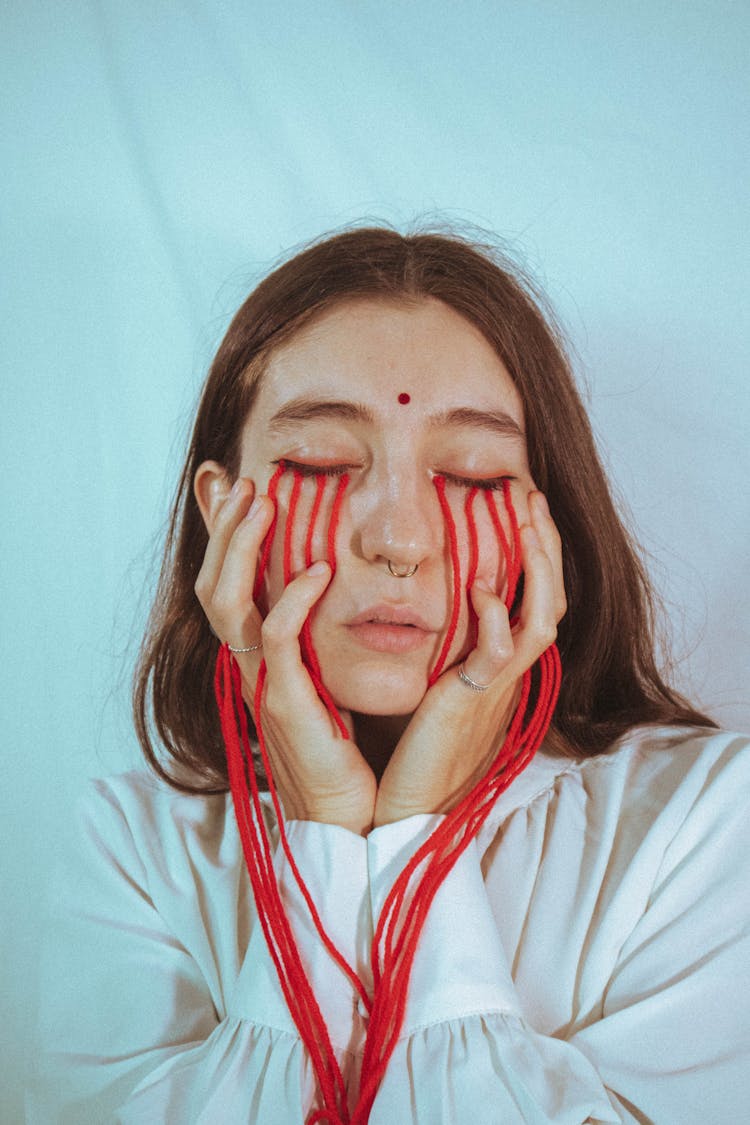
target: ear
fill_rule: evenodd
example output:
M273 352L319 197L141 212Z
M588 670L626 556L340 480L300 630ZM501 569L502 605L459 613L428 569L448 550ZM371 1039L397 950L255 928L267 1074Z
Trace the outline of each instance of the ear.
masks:
M215 461L205 461L198 467L193 484L194 494L200 510L209 535L212 533L219 510L228 496L232 486L232 482L225 468L219 463Z

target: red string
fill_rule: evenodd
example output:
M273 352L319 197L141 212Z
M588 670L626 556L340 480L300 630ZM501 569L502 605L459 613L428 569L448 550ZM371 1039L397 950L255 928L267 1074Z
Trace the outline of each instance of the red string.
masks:
M505 603L506 607L509 611L515 595L515 589L518 578L517 569L520 564L514 560L514 555L504 529L497 509L494 492L487 489L484 493L486 505L492 521L498 543L500 545L505 562L506 576L506 592ZM507 482L503 482L504 486L503 495L507 511L509 503L509 494L504 490Z
M473 508L474 499L479 491L477 487L472 487L467 494L465 504L465 513L467 522L469 543L469 558L466 585L469 614L469 635L467 641L470 648L475 648L478 634L478 617L471 598L470 593L475 580L478 566L478 537L476 523Z
M325 475L321 474L316 477L316 492L308 524L308 528L305 543L305 565L308 569L312 564L313 560L312 555L312 548L314 533L321 506L327 479Z
M343 1078L323 1018L297 950L292 928L283 908L252 761L239 668L225 645L219 651L215 683L238 827L264 936L287 1004L311 1060L323 1105L308 1116L308 1125L365 1125L405 1018L410 976L421 932L439 886L482 827L497 798L533 757L549 726L558 696L561 673L559 655L554 645L543 653L534 669L538 680L536 702L528 715L533 673L531 669L522 676L520 699L504 739L489 769L468 795L451 810L414 855L392 886L378 921L372 947L373 999L368 997L361 980L329 938L289 848L281 806L275 788L261 721L261 708L266 672L265 662L261 662L254 700L254 713L260 751L277 820L281 844L320 938L336 963L344 971L370 1011L356 1107L350 1117ZM461 594L460 565L456 527L445 496L445 481L434 479L450 547L453 584L453 602L446 637L430 682L440 674L457 629ZM502 492L511 527L512 550L492 498L486 500L499 545L505 557L508 587L506 605L511 606L521 571L520 534L508 487ZM335 566L335 540L346 481L339 481L327 530L328 563ZM284 542L285 582L291 574L291 545L299 492L293 484ZM471 498L465 505L469 539L468 587L476 575L478 548ZM318 484L305 541L305 564L310 565L314 529L324 489ZM276 523L274 518L258 567L261 577L267 567ZM310 640L311 664L320 669ZM283 469L281 465L271 482L276 485Z
M318 658L313 644L309 616L302 631L303 652L307 654L309 671L318 695L326 707L342 738L346 740L350 739L349 732L333 699L323 681ZM341 508L345 490L349 482L349 475L345 473L339 477L330 516L327 537L327 560L331 568L332 576L335 572L335 545ZM313 525L313 518L317 519L320 504L316 494L316 501L314 505L306 538L306 553L308 543L312 543ZM290 508L289 523L294 514Z
M299 959L291 926L284 911L273 867L272 852L253 769L239 669L227 646L222 645L217 662L216 687L223 733L227 749L229 774L240 836L263 931L287 1005L308 1051L326 1104L331 1106L346 1105L343 1081L338 1068L332 1069L329 1062L333 1054L325 1023ZM255 699L258 707L265 676L265 666L262 662L259 673ZM259 730L259 742L264 754L264 741ZM279 818L279 830L283 833L283 818ZM273 782L269 778L269 785L274 796Z
M327 547L328 554L327 559L333 573L335 573L336 563L335 541L339 522L344 492L349 482L349 475L345 473L338 480L337 490L334 499L329 525Z
M303 660L310 674L317 691L320 695L319 685L322 686L322 676L317 655L314 649L311 636L311 623L312 613L306 619L301 632L300 638ZM316 477L316 492L310 517L305 542L305 566L309 568L312 564L312 544L327 479L322 473Z
M274 503L274 514L263 545L253 588L253 601L257 603L268 564L273 543L278 519L278 510L275 502L279 479L285 470L285 465L282 459L269 481L267 495Z
M292 555L292 540L294 524L303 478L302 474L295 469L292 487L289 499L284 538L283 563L284 585L289 585L293 578Z
M512 577L509 582L508 599L508 609L510 609L515 599L516 592L522 569L520 531L515 509L512 503L510 480L503 479L503 495L505 507L510 520L513 546L512 565Z
M428 686L432 686L441 674L456 632L461 604L461 585L460 562L456 527L445 492L445 478L436 475L433 479L447 531L449 542L452 571L452 588L453 592L451 613L443 644L434 667L428 678Z

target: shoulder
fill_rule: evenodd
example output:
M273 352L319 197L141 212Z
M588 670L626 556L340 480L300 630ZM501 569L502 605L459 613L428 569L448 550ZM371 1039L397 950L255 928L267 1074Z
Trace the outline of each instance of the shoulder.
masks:
M151 873L173 867L181 856L187 864L199 857L202 864L217 859L228 848L234 854L237 849L237 836L230 797L226 794L212 795L186 794L170 786L145 769L89 780L78 799L76 814L78 834L101 855L124 866Z
M697 728L643 727L637 728L603 754L579 762L539 754L519 780L522 785L510 787L489 819L487 845L503 822L520 812L532 819L563 820L606 836L615 834L633 836L632 842L654 834L665 841L673 837L687 821L697 818L704 827L717 819L743 816L750 779L750 737L736 733Z

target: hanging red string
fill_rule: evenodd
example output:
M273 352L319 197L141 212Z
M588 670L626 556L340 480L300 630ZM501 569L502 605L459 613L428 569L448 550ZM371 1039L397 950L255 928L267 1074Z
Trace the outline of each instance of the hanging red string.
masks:
M442 476L434 476L433 481L439 501L448 536L452 574L452 601L451 612L444 640L435 664L428 678L428 686L433 686L443 669L456 632L460 612L462 591L461 586L460 560L456 527L446 494L446 482Z
M354 987L370 1012L356 1105L349 1115L344 1081L321 1013L299 955L275 877L272 851L256 781L239 669L226 645L219 650L215 683L239 832L261 924L287 1005L311 1060L323 1105L308 1117L308 1125L365 1125L405 1017L409 980L419 937L438 888L483 825L498 796L532 759L549 726L558 695L561 672L559 654L553 644L522 678L520 698L503 742L488 770L467 796L456 805L420 847L393 884L378 921L372 947L373 996L371 1001L360 979L328 937L289 848L262 727L261 712L266 666L261 661L254 698L254 715L259 748L276 817L281 844L322 942ZM521 573L520 532L507 481L503 484L503 499L511 530L509 542L492 494L485 490L485 500L506 567L506 608L512 607ZM443 668L457 629L462 593L457 530L446 496L444 478L434 480L448 540L452 571L452 605L446 636L428 682L433 684ZM313 683L343 737L349 734L322 680L307 621L301 643ZM284 541L284 582L291 580L292 535L302 482L296 472L290 495ZM473 509L474 489L465 504L469 543L467 589L473 583L478 563L477 532ZM339 479L328 527L326 556L335 570L335 539L347 479ZM313 537L325 486L318 480L304 546L305 566L311 564ZM276 527L275 515L260 557L256 592L267 567ZM281 463L268 488L273 500L284 467ZM535 704L528 715L533 674L538 678Z
M471 649L476 646L478 634L478 617L471 598L470 592L475 580L478 566L478 538L475 517L473 508L474 500L479 490L476 486L468 490L464 507L469 537L469 556L465 588L466 588L469 613L469 634L467 640L467 646Z

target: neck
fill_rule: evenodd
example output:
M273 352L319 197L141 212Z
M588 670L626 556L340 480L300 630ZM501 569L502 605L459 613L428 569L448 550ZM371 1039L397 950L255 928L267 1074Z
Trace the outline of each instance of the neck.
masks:
M353 713L354 729L354 737L358 747L379 781L403 732L411 719L411 715L369 715Z

